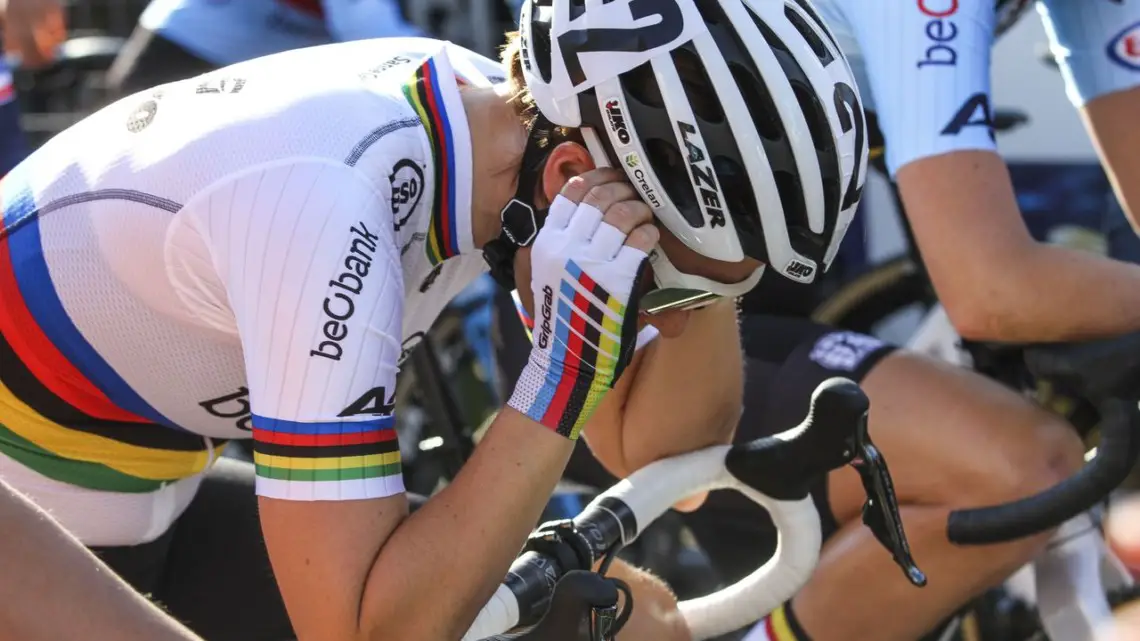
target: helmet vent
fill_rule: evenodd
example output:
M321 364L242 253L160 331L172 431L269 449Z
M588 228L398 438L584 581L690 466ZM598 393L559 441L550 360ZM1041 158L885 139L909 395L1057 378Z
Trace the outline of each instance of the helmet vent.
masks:
M785 137L779 118L779 114L773 100L764 83L758 79L746 68L736 63L731 63L730 68L733 78L744 99L754 126L763 138L773 141L780 141Z
M802 0L792 0L815 24L815 29L811 30L823 32L832 44L836 51L842 51L838 44L824 22L819 16L809 2ZM785 8L786 13L790 8L786 3Z
M824 109L810 88L798 82L792 82L792 88L797 100L798 104L807 124L815 149L825 154L833 154L835 147L834 141L832 140Z
M800 228L808 229L808 221L804 203L802 187L796 174L789 171L776 169L773 173L782 208L789 228Z
M622 89L631 98L647 106L657 109L663 109L665 105L660 90L658 82L650 64L646 63L639 66L621 76Z
M763 261L767 261L767 249L763 241L764 235L750 179L745 168L729 157L717 155L712 162L724 196L727 211L731 215L739 236L742 247L747 255Z
M697 53L689 47L679 47L672 52L672 58L684 87L686 97L696 117L708 123L718 124L725 122L725 114L718 98L709 88L713 86Z
M804 18L796 11L789 6L785 5L785 16L807 42L823 66L827 66L834 61L834 58L821 39L815 29L808 25ZM757 21L756 15L750 12L754 21Z
M537 63L538 72L543 81L547 83L551 82L552 76L552 46L548 24L533 22L530 32L530 47L534 50L532 54Z
M692 187L692 180L687 169L687 163L674 141L669 141L658 138L643 139L643 144L647 158L662 187L664 187L674 205L691 227L698 228L705 226L702 210L696 199L696 195Z

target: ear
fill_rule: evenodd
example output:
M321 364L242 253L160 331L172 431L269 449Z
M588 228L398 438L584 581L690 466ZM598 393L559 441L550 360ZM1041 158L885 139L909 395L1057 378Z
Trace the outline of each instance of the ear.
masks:
M544 200L543 206L547 206L560 191L568 180L596 167L588 150L582 145L575 142L567 141L556 146L550 153L543 169L542 181L538 200Z

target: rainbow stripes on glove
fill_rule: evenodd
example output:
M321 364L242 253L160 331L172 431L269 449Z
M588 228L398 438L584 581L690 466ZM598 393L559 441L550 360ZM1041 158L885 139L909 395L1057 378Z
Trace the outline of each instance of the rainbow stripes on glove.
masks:
M582 271L571 259L566 265L566 277L560 283L558 296L550 295L545 301L536 301L535 348L508 404L538 422L575 441L582 428L606 392L612 387L631 358L636 338L636 318L625 319L626 306Z

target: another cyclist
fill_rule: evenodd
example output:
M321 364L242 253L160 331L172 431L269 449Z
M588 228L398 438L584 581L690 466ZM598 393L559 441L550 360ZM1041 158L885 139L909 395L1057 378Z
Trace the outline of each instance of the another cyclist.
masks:
M208 0L151 0L139 18L139 24L110 71L109 80L116 93L125 95L160 84L185 78L238 62L294 49L330 43L381 37L425 36L404 18L399 0L246 0L223 2Z
M886 162L903 196L907 216L939 298L960 334L968 339L1019 342L1076 340L1140 329L1140 267L1033 241L1021 217L1005 163L995 150L990 97L990 51L996 36L1031 5L1026 0L921 0L869 4L858 0L819 0L818 15L833 27L837 43L850 58L869 112L874 112L886 143ZM952 389L915 372L905 377L890 358L869 366L864 385L872 402L872 433L891 462L915 556L932 578L928 587L917 593L892 573L893 567L858 526L857 481L841 472L831 475L829 504L841 527L826 547L816 576L790 604L774 613L753 634L752 639L841 639L914 640L979 592L1032 558L1034 542L977 549L954 548L945 538L945 508L992 504L1044 489L1078 461L1076 438L1041 428L1058 420L1015 410L996 390L961 396L951 404ZM1122 202L1135 221L1140 213L1140 127L1135 126L1140 98L1140 2L1047 0L1039 4L1074 104L1081 109ZM845 361L867 352L867 343L848 339L799 349L817 363ZM761 283L751 303L752 310L784 315L808 312L787 308L780 283ZM757 334L745 342L758 342L783 327L805 326L803 321L759 315L744 321ZM732 523L745 523L742 510ZM1026 417L1040 424L1031 429Z
M648 251L654 276L665 288L690 287L734 297L755 285L765 265L804 281L827 266L859 201L867 152L859 100L842 55L817 56L810 45L832 38L820 23L737 0L730 16L687 0L582 5L561 0L523 8L523 33L508 55L509 82L494 85L502 67L453 45L422 39L377 40L304 49L252 61L122 99L53 138L0 184L4 223L0 235L0 475L45 508L131 582L209 639L457 639L498 584L545 504L583 427L608 459L650 459L728 439L740 406L740 350L732 301L676 308L654 320L663 336L634 353ZM503 284L518 288L538 323L533 352L512 396L457 479L408 517L390 403L401 358L450 298L487 267ZM625 566L614 571L633 580L638 602L632 638L685 638L686 632L661 585ZM256 465L215 458L222 440L253 437ZM761 41L769 29L780 62L761 66L738 43ZM273 575L291 615L285 620ZM766 139L773 124L789 135Z

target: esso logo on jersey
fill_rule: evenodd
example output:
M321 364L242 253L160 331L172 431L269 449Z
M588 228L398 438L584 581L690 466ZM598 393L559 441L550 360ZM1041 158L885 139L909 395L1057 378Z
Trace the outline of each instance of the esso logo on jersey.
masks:
M959 28L954 19L959 10L959 0L916 0L918 11L931 19L924 25L924 34L927 45L923 57L917 61L916 66L921 69L928 66L955 67L958 60L958 53L954 42L959 34Z
M1107 53L1112 60L1119 65L1135 71L1140 71L1140 21L1128 27L1113 39L1107 46Z

